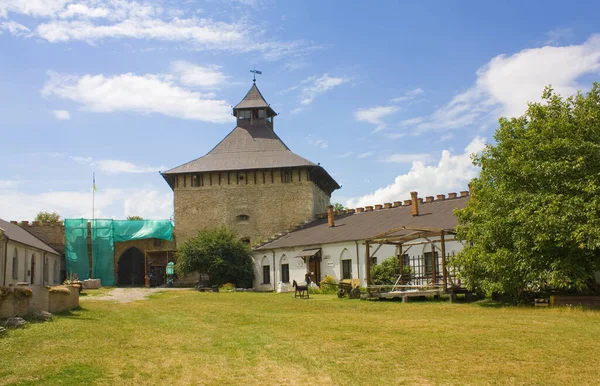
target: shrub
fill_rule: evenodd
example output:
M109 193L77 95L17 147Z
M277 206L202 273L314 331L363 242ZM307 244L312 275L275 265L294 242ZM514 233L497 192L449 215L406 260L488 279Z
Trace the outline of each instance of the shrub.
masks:
M338 289L336 280L331 276L330 275L326 275L322 281L320 283L320 293L325 294L336 294Z
M219 290L225 292L234 291L236 287L235 286L234 284L230 283L224 283L226 284L222 284L219 288Z
M394 284L398 278L400 270L398 264L398 260L396 256L392 256L382 261L382 263L374 266L371 269L371 273L374 284L379 285L390 285Z
M68 295L70 294L70 290L65 286L53 286L49 288L49 292L52 293L57 293Z

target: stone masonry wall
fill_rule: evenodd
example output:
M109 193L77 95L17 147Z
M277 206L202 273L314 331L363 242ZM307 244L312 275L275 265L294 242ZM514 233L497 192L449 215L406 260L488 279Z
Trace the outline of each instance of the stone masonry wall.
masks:
M313 219L316 213L326 211L329 204L329 196L323 192L308 178L306 170L295 169L290 171L290 182L282 182L281 170L219 173L212 173L212 186L208 177L203 175L203 186L191 187L189 175L183 182L183 176L178 176L179 180L174 190L174 202L177 239L180 243L194 236L202 228L225 225L237 232L240 238L249 238L251 245L292 227ZM247 219L238 216L248 216Z
M64 226L62 222L57 224L47 224L39 223L35 221L30 223L25 221L20 223L21 227L39 239L43 241L64 256L65 250L65 241Z

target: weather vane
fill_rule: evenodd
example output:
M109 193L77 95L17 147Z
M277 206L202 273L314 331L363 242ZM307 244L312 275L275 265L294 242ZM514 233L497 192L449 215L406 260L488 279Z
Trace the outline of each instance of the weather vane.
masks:
M262 75L262 71L256 70L254 66L254 69L249 71L254 74L253 77L253 81L255 84L256 80L256 76L257 74Z

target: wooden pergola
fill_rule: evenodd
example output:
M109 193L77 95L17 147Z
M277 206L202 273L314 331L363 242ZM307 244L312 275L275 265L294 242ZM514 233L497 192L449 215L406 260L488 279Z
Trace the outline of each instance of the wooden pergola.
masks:
M455 283L453 277L448 271L446 259L446 236L456 234L455 229L428 227L400 226L365 240L365 247L367 287L375 292L380 292L385 289L389 289L384 295L375 297L396 297L405 296L409 288L412 297L432 293L437 294L450 292L452 295L457 292L463 292L459 284ZM380 286L373 285L371 275L372 258L382 245L395 245L400 249L398 254L400 273L398 279L394 285ZM431 274L421 277L422 282L426 280L427 284L404 285L401 280L404 270L404 262L403 255L415 245L422 245L431 244ZM441 272L438 272L438 264L435 259L437 250L441 255ZM426 241L414 244L410 242L419 239L423 239ZM371 252L374 245L378 246ZM439 239L434 241L434 237Z

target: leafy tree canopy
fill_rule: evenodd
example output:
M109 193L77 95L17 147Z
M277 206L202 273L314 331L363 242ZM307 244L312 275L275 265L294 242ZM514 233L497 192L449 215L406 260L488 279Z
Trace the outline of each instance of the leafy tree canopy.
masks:
M60 222L61 218L61 216L56 212L41 211L39 212L38 212L34 220L35 221L39 221L40 223L55 224Z
M140 216L136 215L130 215L132 216L127 216L127 220L142 220L144 219Z
M334 203L334 212L338 212L345 209L345 208L342 204L338 203Z
M465 208L456 212L459 222L458 237L467 241L466 246L453 261L470 288L510 294L518 298L529 291L548 288L575 289L594 288L593 272L600 268L600 132L600 85L596 83L587 95L580 94L564 100L549 87L543 93L544 103L532 103L525 114L518 118L500 119L495 135L496 145L488 144L481 154L474 156L473 163L481 168L481 174L470 183L471 199Z
M177 262L176 266L179 273L186 274L197 272L201 274L208 274L211 284L220 285L226 283L234 283L238 287L251 287L254 276L253 261L251 251L248 245L237 238L236 234L223 227L205 229L200 231L197 236L186 241L177 251Z

